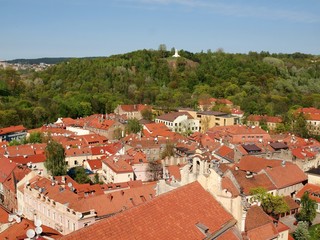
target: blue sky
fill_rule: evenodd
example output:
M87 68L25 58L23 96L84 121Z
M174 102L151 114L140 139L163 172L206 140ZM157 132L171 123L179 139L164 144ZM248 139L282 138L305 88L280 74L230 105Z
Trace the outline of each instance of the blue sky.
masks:
M198 52L223 48L225 52L240 53L267 51L274 53L287 53L300 52L320 55L320 0L182 0L0 0L0 59L8 60L18 58L63 57L105 56L124 53L140 49L158 49L160 44L165 44L169 50L174 47L192 52Z

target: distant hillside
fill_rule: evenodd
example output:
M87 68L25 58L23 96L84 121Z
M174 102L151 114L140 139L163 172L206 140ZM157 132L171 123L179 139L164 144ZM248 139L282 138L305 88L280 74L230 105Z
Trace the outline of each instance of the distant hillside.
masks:
M17 72L11 69L0 69L0 127L22 124L29 128L39 126L45 123L56 121L57 117L69 117L76 118L89 115L93 113L111 113L118 104L149 104L166 110L170 110L182 107L197 108L199 99L203 100L211 97L228 99L241 108L247 114L269 115L273 116L282 115L290 122L290 115L286 116L292 110L300 106L320 108L320 57L302 53L284 54L271 54L267 52L250 52L246 54L234 54L219 52L207 52L193 53L183 50L179 51L180 58L172 58L174 51L154 50L145 49L107 57L75 58L45 58L24 60L30 63L58 63L44 71L38 72ZM219 110L224 106L216 106L215 110ZM13 61L22 62L22 60Z
M28 64L38 64L42 63L49 64L57 64L66 61L70 60L72 58L38 58L36 59L16 59L8 61L6 62L10 63L15 64L13 63Z
M6 62L14 64L14 63L27 64L38 64L42 63L49 64L58 64L64 62L69 61L73 59L93 59L104 58L102 57L84 57L80 58L68 57L60 57L56 58L46 58L28 59L17 59L6 61Z

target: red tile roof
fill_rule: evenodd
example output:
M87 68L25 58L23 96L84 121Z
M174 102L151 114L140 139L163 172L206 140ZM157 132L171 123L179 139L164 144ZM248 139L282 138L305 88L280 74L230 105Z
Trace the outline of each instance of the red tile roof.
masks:
M307 183L302 189L297 192L296 197L297 198L301 199L303 195L305 192L309 192L309 197L314 200L318 203L320 203L320 187L319 185L315 185L310 183Z
M299 207L299 205L289 196L284 196L284 199L288 206L290 210L298 209Z
M96 146L91 148L92 155L104 155L102 154L108 155L112 155L117 153L122 148L122 144L120 142L116 142L105 146Z
M0 131L0 135L4 135L9 133L18 132L25 131L26 129L23 125L20 125L16 126L12 126L4 128L1 128Z
M250 178L247 178L246 173L245 171L237 170L232 170L232 172L235 178L238 183L244 194L249 195L250 195L250 192L253 188L262 187L268 190L268 191L277 189L276 188L276 187L267 175L263 173L258 174L254 175Z
M120 105L120 108L125 112L137 112L141 111L145 109L151 109L151 107L147 105L139 104L135 104L133 105Z
M239 162L236 165L240 170L245 171L249 171L253 173L257 173L261 171L263 169L265 169L269 167L273 168L281 165L281 161L279 160L274 160L262 158L250 155L249 155L241 158Z
M263 115L265 116L257 115L249 115L247 119L249 121L259 121L257 122L263 121L271 123L280 123L282 122L282 118L281 117L273 116L269 116Z
M180 169L184 166L182 165L169 165L171 166L167 166L167 169L169 173L170 178L171 177L173 176L176 180L180 181L181 180L181 176Z
M3 157L4 158L0 158L0 183L3 183L6 179L11 173L16 166L17 164L11 160L8 159Z
M0 233L0 239L13 240L20 240L27 239L26 232L29 229L35 229L35 227L34 222L27 219L22 219L21 223L16 223L12 224L9 228ZM49 237L53 239L59 239L62 235L57 231L47 226L43 225L42 226L41 225L42 229L43 230L41 236L45 237L43 236ZM45 238L37 238L40 239L47 239Z
M95 160L88 160L87 162L90 166L91 170L103 169L102 168L102 161L99 159Z
M240 195L240 191L239 190L234 183L233 183L229 177L223 177L221 182L221 186L223 190L224 189L231 193L233 197L236 197Z
M299 158L297 159L307 160L305 159L310 159L314 158L317 154L316 152L312 152L310 151L306 148L299 147L301 148L296 148L291 150L292 153L294 157Z
M180 116L186 116L188 120L189 119L193 119L193 117L187 112L171 112L166 114L165 114L157 117L157 119L163 120L167 121L172 122L177 118Z
M119 160L119 156L112 156L108 157L102 158L102 162L105 164L116 173L132 173L133 171L132 166L125 161L126 160L120 159Z
M215 153L220 156L229 160L233 162L234 160L234 150L229 147L225 145L224 145L218 149Z
M13 192L15 193L16 191L16 184L24 178L27 174L31 172L31 170L26 166L17 165L3 183L4 188L9 189Z
M93 208L98 216L102 216L117 213L122 211L139 205L143 203L151 200L156 195L155 188L155 184L150 185L143 185L139 187L134 187L129 189L125 189L105 194L101 194L96 196L94 196L87 198L83 198L76 202L72 202L69 206L70 208L80 212L84 212L89 210Z
M307 176L298 166L294 164L290 164L286 163L285 166L280 166L272 168L269 168L264 170L269 177L274 183L278 189L283 188L300 183L307 181L308 177Z
M263 211L261 207L260 207L256 205L255 206L251 206L247 213L247 214L245 222L245 231L249 239L259 240L272 239L278 235L278 232L273 222L267 214Z
M76 239L80 240L103 239L179 239L203 239L205 236L198 228L195 224L200 223L209 228L208 233L215 233L228 223L233 222L233 217L215 200L211 194L204 190L197 181L162 195L152 200L111 217L103 220L88 227L81 229L61 238L62 239Z
M34 155L29 155L13 157L10 157L10 159L14 162L18 164L26 164L30 162L33 163L41 163L45 162L46 158L45 154L38 154Z
M305 116L307 120L309 120L320 121L320 109L312 108L301 108L297 110L297 114L298 113L302 112Z
M145 124L143 130L143 135L146 137L172 137L176 134L170 130L164 123L148 123L150 124Z
M8 157L12 157L28 155L43 154L45 150L46 146L46 144L44 143L39 143L37 144L31 144L15 146L8 146L6 149L6 155L8 155Z
M6 223L8 222L9 212L4 208L0 205L0 224Z

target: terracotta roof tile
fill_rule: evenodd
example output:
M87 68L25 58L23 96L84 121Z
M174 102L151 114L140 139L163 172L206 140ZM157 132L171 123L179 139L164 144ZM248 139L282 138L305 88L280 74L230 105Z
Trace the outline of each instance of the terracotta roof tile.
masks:
M10 157L10 159L14 162L18 164L26 164L30 162L33 163L41 163L45 162L46 158L45 154L34 154L36 155L32 155L26 156L28 155L22 156Z
M250 195L250 192L253 188L262 187L268 190L272 190L276 189L276 187L269 178L266 174L262 173L254 175L253 174L251 178L247 178L246 173L245 171L237 170L232 170L232 172L238 183L242 189L245 195Z
M26 232L29 229L35 229L35 227L34 222L27 219L22 219L21 223L16 223L12 224L9 228L0 233L0 239L14 240L21 239L27 239ZM44 236L49 237L53 239L59 239L62 235L57 231L47 226L43 225L41 226L43 230L41 236Z
M229 147L225 145L224 145L218 149L215 153L220 156L227 159L232 161L233 163L234 159L234 150Z
M9 133L18 132L25 131L26 129L23 125L19 125L17 126L12 126L4 128L0 128L0 135L4 135Z
M281 161L279 160L274 160L262 158L254 156L249 155L241 158L238 164L236 164L237 168L238 166L240 170L254 172L252 173L257 173L261 171L263 169L269 168L273 168L279 166L281 166Z
M293 185L307 181L307 176L297 165L293 164L287 164L286 162L285 166L280 166L272 168L265 169L266 174L270 177L278 189Z
M11 160L8 159L3 157L4 158L0 158L0 183L3 183L17 165L16 163Z
M297 192L296 197L296 198L301 199L303 195L305 192L309 192L309 197L314 200L318 203L320 203L320 187L319 185L315 185L310 183L307 183L302 189Z
M115 172L118 173L129 173L133 172L132 166L125 161L126 160L120 159L119 160L119 156L112 156L108 157L102 158L102 162L108 166L111 169Z
M188 119L193 119L193 117L187 112L172 112L165 114L157 117L157 119L173 122L177 117L182 116L187 116Z
M151 107L147 105L139 104L135 104L133 105L120 105L121 109L126 112L136 112L141 111L145 109L151 109Z
M214 233L227 223L234 219L208 192L204 190L197 181L162 195L154 199L143 204L118 214L112 217L105 219L86 228L81 229L61 238L63 239L79 239L77 240L105 239L179 239L183 236L184 239L202 239L206 236L196 227L196 223L201 223L209 228L209 233Z
M222 190L223 189L225 189L232 194L233 197L236 197L240 195L240 191L239 190L235 185L230 179L229 177L223 177L221 183Z
M249 209L245 220L245 231L249 231L251 230L267 224L271 222L273 222L272 221L269 216L265 213L261 207L256 205L252 205Z

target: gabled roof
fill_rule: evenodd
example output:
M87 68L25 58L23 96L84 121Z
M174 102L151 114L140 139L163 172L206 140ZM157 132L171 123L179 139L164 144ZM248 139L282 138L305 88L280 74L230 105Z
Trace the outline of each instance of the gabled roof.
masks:
M91 170L95 170L103 168L102 167L102 161L99 159L95 160L87 160L87 161L90 166Z
M45 150L47 144L43 143L38 143L36 144L30 144L15 146L8 146L6 149L6 155L8 155L8 157L24 156L25 155L30 156L28 155L43 154Z
M307 120L309 120L320 121L320 109L312 108L299 108L301 109L297 109L297 113L298 113L302 112L305 116Z
M171 113L164 114L160 116L157 117L157 119L163 120L167 121L172 122L177 118L180 116L186 116L188 120L189 119L193 119L193 117L187 112L169 112Z
M230 178L226 176L227 177L223 177L221 181L221 185L222 189L224 189L231 193L233 197L236 197L240 195L240 191L239 190L236 186L231 180Z
M248 210L245 222L245 233L248 239L257 240L276 239L279 234L290 229L289 227L279 221L274 219L266 214L262 209L262 208L256 205L252 205Z
M147 105L139 104L135 104L131 105L120 105L120 107L123 111L128 112L136 112L141 111L145 109L151 109L151 107Z
M20 125L16 126L12 126L4 128L0 128L0 135L3 135L11 133L25 131L26 129L23 125Z
M273 168L281 165L281 161L279 160L275 160L267 159L249 155L250 156L245 156L240 159L239 163L236 164L237 168L238 166L240 170L245 171L249 171L253 173L257 173L261 171L263 169L269 168Z
M261 122L259 121L264 121L268 123L280 123L282 122L282 118L281 117L273 116L269 116L263 115L265 116L257 115L249 115L247 119L249 121L256 121Z
M302 159L302 160L314 158L317 154L316 152L312 152L310 151L306 148L299 147L301 148L296 148L291 150L293 156L297 158L298 159Z
M254 175L252 175L249 179L245 171L237 170L232 170L232 173L238 183L244 194L249 196L251 191L253 188L262 187L269 191L274 189L275 191L276 187L270 179L265 173L261 173Z
M318 203L320 203L320 186L315 184L307 183L302 189L297 192L296 197L297 198L301 199L304 193L307 192L309 193L309 198L314 200Z
M164 123L147 123L149 124L144 124L143 133L144 136L147 137L172 137L177 133L172 132Z
M98 216L102 216L110 214L114 214L141 204L150 200L153 199L156 193L155 190L155 184L149 184L147 185L143 185L139 187L135 187L133 188L120 190L105 194L102 194L88 198L83 198L76 202L70 203L69 207L77 211L82 212L88 211L88 209L94 209Z
M119 156L112 156L104 158L103 157L102 162L105 164L111 169L112 169L113 172L118 173L132 173L133 171L132 166L125 161L126 160L120 159L119 160Z
M215 153L220 156L230 161L230 162L234 162L234 150L229 147L225 145L224 145L220 147Z
M16 240L17 239L27 239L26 232L29 229L35 229L36 227L34 224L34 222L27 219L21 219L23 220L19 223L15 223L11 225L7 229L0 233L0 239ZM47 239L42 237L43 236L50 237L48 238L54 239L58 239L63 235L57 231L47 226L43 225L41 227L43 231L41 235L38 239Z
M284 166L278 166L273 168L269 168L264 170L269 177L274 183L278 189L286 187L307 181L308 177L307 176L297 165L293 164L286 163Z
M111 217L102 220L92 225L74 232L61 238L64 239L76 239L81 240L106 239L110 240L115 239L190 239L203 239L207 236L202 233L197 226L208 228L208 233L216 233L221 229L225 230L225 234L231 234L229 239L241 239L234 237L235 233L226 231L233 227L235 223L233 218L214 198L211 194L204 190L198 182L194 182L167 193L160 195L152 200ZM223 239L224 234L222 233L218 239Z
M176 180L180 181L181 180L181 176L180 169L185 165L169 165L168 167L167 165L167 169L169 173L170 178L171 177L173 176Z
M4 182L3 184L4 188L9 189L10 189L12 193L13 191L15 194L16 190L16 184L24 178L27 174L31 172L31 170L26 166L17 165L11 173Z
M12 172L14 168L15 168L17 164L11 160L8 159L4 157L2 159L0 156L0 183L3 183L6 179Z

